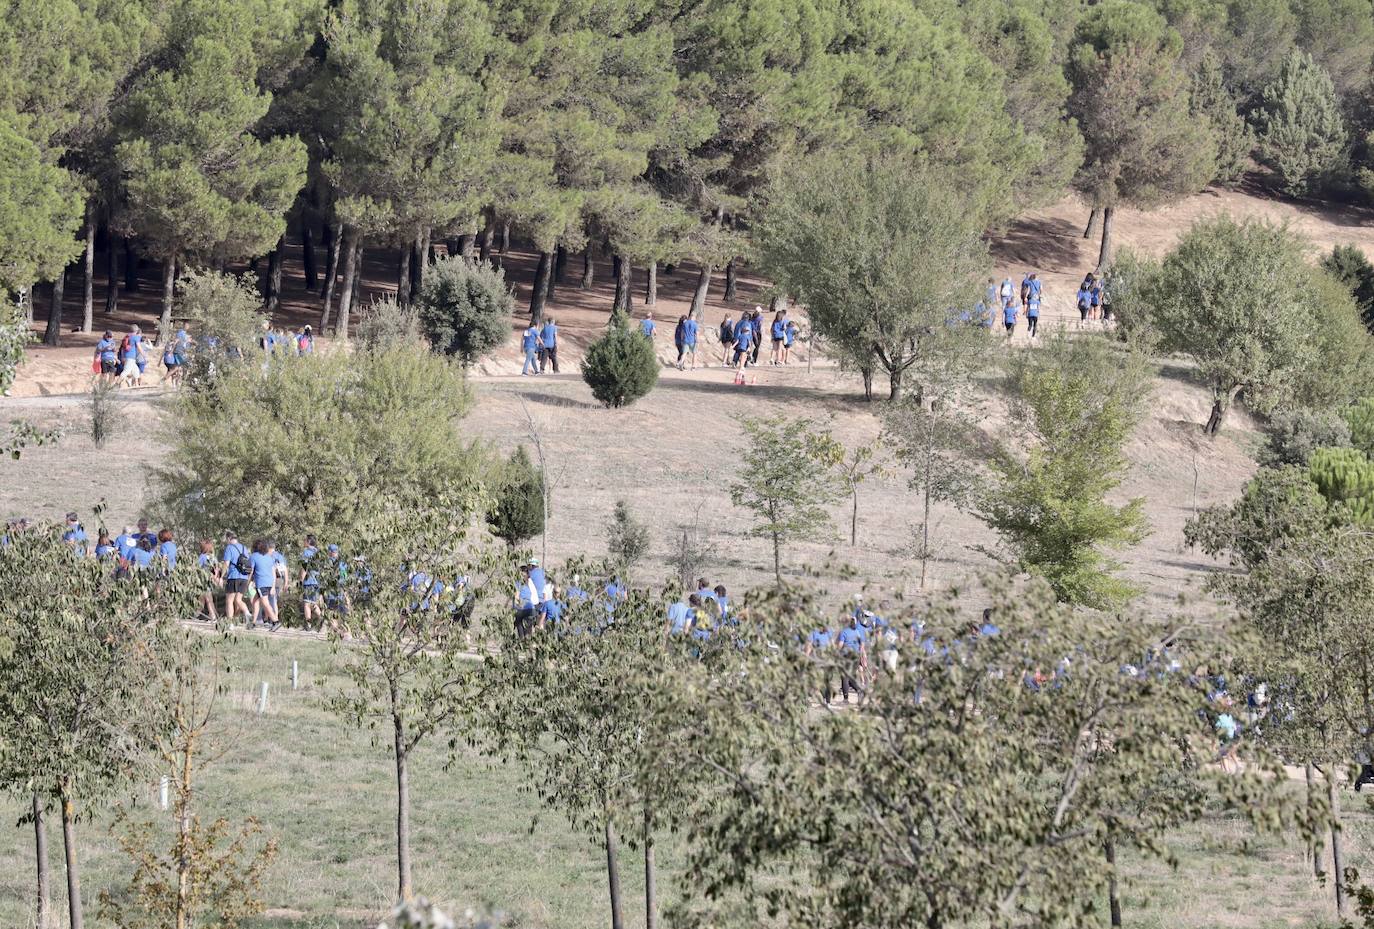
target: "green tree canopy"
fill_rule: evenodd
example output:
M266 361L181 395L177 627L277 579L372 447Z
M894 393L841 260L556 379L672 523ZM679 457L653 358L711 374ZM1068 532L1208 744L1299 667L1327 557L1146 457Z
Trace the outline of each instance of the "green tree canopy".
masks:
M1292 196L1312 195L1344 163L1347 135L1339 104L1329 75L1305 52L1295 50L1287 60L1277 78L1265 88L1255 118L1261 159L1273 169L1282 188Z
M474 264L460 257L439 260L427 273L417 298L419 321L433 348L444 354L457 356L463 365L469 365L488 352L504 343L510 337L510 322L514 309L514 298L502 271L487 263Z
M596 399L608 408L620 408L631 404L649 393L658 382L659 362L651 342L639 333L631 331L623 311L616 310L604 335L589 346L581 364L582 376Z

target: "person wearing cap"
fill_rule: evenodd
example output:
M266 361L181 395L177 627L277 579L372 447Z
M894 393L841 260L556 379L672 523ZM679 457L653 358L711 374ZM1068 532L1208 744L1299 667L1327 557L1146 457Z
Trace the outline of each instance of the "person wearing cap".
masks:
M83 557L89 553L88 544L88 537L79 521L78 514L74 512L67 512L66 517L66 529L63 534L62 539Z
M542 601L542 593L548 584L547 578L538 558L531 557L528 561L527 565L530 570L530 577L531 581L534 585L536 591L540 593Z
M238 563L240 557L247 557L248 549L239 542L234 532L230 531L225 533L225 543L221 560L221 574L225 582L225 591L224 614L227 622L232 623L240 613L251 618L252 614L245 600L249 579L248 573L239 570Z
M297 352L298 356L305 356L313 353L313 335L311 326L306 324L296 340Z

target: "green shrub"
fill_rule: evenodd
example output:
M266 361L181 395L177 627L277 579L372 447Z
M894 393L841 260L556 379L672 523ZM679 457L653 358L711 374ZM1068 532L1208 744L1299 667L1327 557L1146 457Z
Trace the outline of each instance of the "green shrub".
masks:
M421 331L418 317L414 309L403 305L393 296L387 295L373 301L360 318L353 333L357 347L365 351L381 350L400 345L415 345L421 341Z
M1367 397L1358 401L1343 412L1344 419L1349 428L1350 445L1374 459L1374 397Z
M1299 409L1276 414L1270 422L1266 444L1258 455L1259 462L1266 467L1281 467L1287 465L1306 466L1314 452L1320 448L1332 448L1349 447L1351 443L1351 427L1340 416L1333 413Z
M487 263L474 263L462 258L444 258L427 268L423 284L416 298L420 326L436 352L457 356L465 366L508 340L515 303L502 271Z
M102 447L114 434L121 422L123 402L119 394L119 388L114 381L101 378L94 378L88 397L88 411L90 416L91 436L94 445L98 448Z
M1314 451L1309 463L1309 473L1318 490L1335 511L1359 526L1374 527L1374 464L1362 451L1352 448L1330 448Z
M1261 160L1274 170L1283 189L1292 196L1304 196L1314 192L1343 165L1346 155L1346 131L1332 80L1323 68L1306 52L1295 49L1285 62L1276 80L1264 89L1260 109L1254 114Z
M1366 257L1363 251L1354 245L1339 245L1334 247L1331 253L1322 259L1321 266L1329 273L1344 284L1354 298L1365 326L1374 331L1374 266Z
M519 446L512 454L502 469L493 504L487 516L488 524L493 534L513 547L542 533L545 519L543 474L531 461L523 446Z
M617 310L612 316L608 330L604 336L589 347L581 366L582 375L597 400L607 407L616 408L627 406L649 393L658 382L659 364L651 342L630 331L626 317L622 311Z
M1250 166L1250 158L1255 146L1254 133L1238 111L1236 100L1225 84L1221 62L1211 51L1205 53L1192 79L1190 87L1190 112L1195 118L1210 124L1217 146L1216 166L1213 181L1225 186L1234 186Z

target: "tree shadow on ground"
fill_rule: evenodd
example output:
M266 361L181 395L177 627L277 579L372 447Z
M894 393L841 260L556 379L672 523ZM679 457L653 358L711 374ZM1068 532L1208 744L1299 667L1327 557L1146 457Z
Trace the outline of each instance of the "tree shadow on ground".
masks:
M990 243L990 250L995 260L1002 264L1021 265L1042 272L1056 272L1073 270L1081 265L1083 260L1082 251L1085 242L1079 228L1062 218L1033 218L1014 222L1000 239Z

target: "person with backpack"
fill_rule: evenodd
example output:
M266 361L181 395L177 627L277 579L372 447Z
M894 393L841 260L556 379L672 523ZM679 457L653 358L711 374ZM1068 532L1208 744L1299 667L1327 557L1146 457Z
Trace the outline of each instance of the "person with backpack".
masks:
M226 621L232 623L239 613L251 618L252 614L245 600L252 566L247 548L238 541L236 536L232 531L225 534L225 544L221 561L221 572L225 585L225 595L224 612Z
M1076 304L1080 314L1080 327L1088 320L1092 304L1092 295L1088 284L1086 283L1081 286L1076 295Z
M757 365L762 342L763 328L763 312L761 306L756 306L750 319L750 323L752 330L752 347L751 360L753 364Z
M731 354L734 348L736 326L728 312L719 326L718 334L723 353L722 365L728 367L731 363Z
M250 565L250 574L255 590L249 627L255 626L260 617L264 617L270 631L275 631L280 625L273 600L273 595L276 578L276 561L270 553L267 542L261 538L254 541L249 559Z
M557 353L557 327L555 318L550 317L545 321L540 333L541 349L539 357L539 372L543 373L547 365L552 367L553 373L559 373Z
M129 387L142 386L142 373L146 362L141 361L142 355L140 346L142 338L140 328L135 324L127 334L121 340L118 352L121 365L119 373L120 379Z
M314 339L311 325L307 324L303 328L298 335L296 339L296 348L298 357L303 357L313 353L313 345Z
M535 375L539 373L537 358L541 345L539 331L532 322L524 331L521 340L521 347L524 357L524 362L520 376Z
M307 534L306 543L301 553L302 565L300 579L302 590L302 606L304 623L307 629L311 627L312 619L318 621L322 620L320 600L320 585L318 572L313 563L320 554L315 535Z
M178 383L182 361L176 350L176 342L168 342L165 346L162 354L161 361L164 367L169 385L174 386Z

